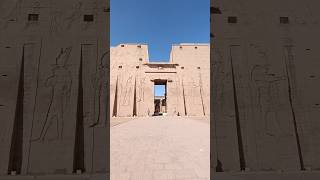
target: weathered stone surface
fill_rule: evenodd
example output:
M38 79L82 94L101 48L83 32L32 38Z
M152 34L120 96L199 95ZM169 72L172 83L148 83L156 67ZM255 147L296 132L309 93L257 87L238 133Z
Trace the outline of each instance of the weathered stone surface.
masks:
M319 14L315 7L319 6L315 0L306 2L296 1L256 1L252 0L240 2L228 0L211 1L211 98L212 102L211 109L212 141L211 145L213 158L211 167L213 171L236 172L242 170L247 170L251 173L232 177L241 179L262 179L263 174L254 173L268 171L293 171L300 172L304 169L319 170L319 161L318 129L319 123L314 120L318 118L317 102L319 98L319 83L318 74L319 64L316 60L319 56L318 36L319 24ZM271 179L291 179L291 175L282 175L275 173L267 177ZM299 174L299 179L307 179L313 176L318 177L317 173L309 176ZM214 177L218 179L224 179L221 175ZM227 180L231 176L225 176Z
M115 47L111 47L111 65L114 69L111 72L111 102L110 111L114 112L113 116L120 117L145 116L151 116L154 112L154 85L159 81L165 81L167 89L167 111L168 115L174 116L178 115L183 116L209 116L210 112L209 97L209 82L210 78L209 73L209 55L210 48L208 44L194 44L185 44L173 45L170 55L170 61L167 63L161 63L149 62L148 49L147 45L143 44L121 44Z
M55 1L43 0L39 1L3 0L0 4L0 111L1 118L0 135L1 140L0 151L0 175L5 175L15 170L17 175L40 174L71 174L79 169L86 173L105 173L107 169L108 156L107 141L109 112L108 97L109 49L109 39L107 31L109 24L109 2L101 0L90 1L86 0Z

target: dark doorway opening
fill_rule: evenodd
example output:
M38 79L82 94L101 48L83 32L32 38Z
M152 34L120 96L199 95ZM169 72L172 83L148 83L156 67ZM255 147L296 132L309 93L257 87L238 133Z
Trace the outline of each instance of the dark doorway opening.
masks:
M158 80L154 80L154 107L155 107L153 116L161 116L166 114L167 112L167 80L157 79Z

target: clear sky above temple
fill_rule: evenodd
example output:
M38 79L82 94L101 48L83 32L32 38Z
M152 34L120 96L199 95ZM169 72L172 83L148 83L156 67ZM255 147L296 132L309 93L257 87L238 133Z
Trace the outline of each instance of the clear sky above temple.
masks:
M115 46L121 43L147 43L149 47L149 55L150 61L169 61L171 45L181 43L210 43L210 0L111 0L111 14L110 18L111 22L110 26L111 30L110 36L111 40L111 46Z

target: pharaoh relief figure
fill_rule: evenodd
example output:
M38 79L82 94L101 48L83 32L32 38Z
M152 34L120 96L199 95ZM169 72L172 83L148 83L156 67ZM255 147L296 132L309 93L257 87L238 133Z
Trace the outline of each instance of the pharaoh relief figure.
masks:
M44 141L48 135L48 131L54 127L55 127L52 132L55 132L55 137L53 140L63 140L63 134L64 122L66 119L66 115L71 106L70 107L70 102L72 82L72 76L67 63L69 59L71 53L72 47L69 47L65 49L61 49L61 51L58 55L56 59L55 63L52 68L52 75L46 79L45 86L50 89L50 99L48 108L43 125L41 131L40 136L36 140Z
M278 83L281 81L286 80L286 77L281 76L277 76L270 72L270 65L266 64L262 65L258 65L254 66L251 72L251 80L253 81L256 92L257 106L259 107L260 115L263 127L264 136L270 136L275 137L284 132L281 126L280 120L277 116L278 109L280 102L280 98L276 92L278 92L280 87Z

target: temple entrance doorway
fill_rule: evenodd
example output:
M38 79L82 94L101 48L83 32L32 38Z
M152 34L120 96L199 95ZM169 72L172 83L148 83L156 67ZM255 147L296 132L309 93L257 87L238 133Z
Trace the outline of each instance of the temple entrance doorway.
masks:
M155 107L153 116L162 116L167 114L167 80L160 79L156 79L155 81L154 79L154 107Z

